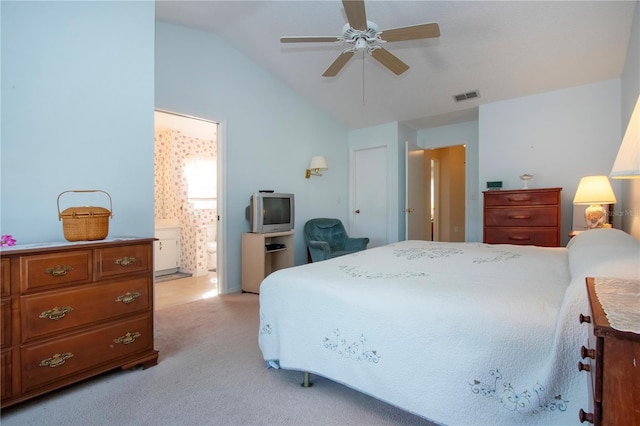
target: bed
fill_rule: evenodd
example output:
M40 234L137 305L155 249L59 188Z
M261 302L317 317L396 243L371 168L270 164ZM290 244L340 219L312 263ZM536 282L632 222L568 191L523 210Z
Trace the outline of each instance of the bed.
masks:
M588 408L587 373L578 373L579 349L587 340L587 326L578 322L578 315L589 311L584 277L596 276L638 279L640 274L640 242L624 232L612 228L585 232L573 238L566 248L415 241L404 241L324 261L276 271L261 283L259 343L264 359L269 367L304 371L331 379L440 424L509 424L578 424L578 410Z

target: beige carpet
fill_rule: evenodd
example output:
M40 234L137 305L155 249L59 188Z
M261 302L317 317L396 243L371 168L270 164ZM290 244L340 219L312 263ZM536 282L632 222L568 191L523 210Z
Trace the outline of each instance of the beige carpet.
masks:
M156 347L160 352L160 364L146 370L114 371L4 410L0 413L2 426L19 425L296 425L390 425L397 424L430 425L427 421L329 380L312 375L314 386L307 389L300 387L302 372L267 369L257 344L258 328L258 296L251 294L234 294L215 297L161 310L156 315Z

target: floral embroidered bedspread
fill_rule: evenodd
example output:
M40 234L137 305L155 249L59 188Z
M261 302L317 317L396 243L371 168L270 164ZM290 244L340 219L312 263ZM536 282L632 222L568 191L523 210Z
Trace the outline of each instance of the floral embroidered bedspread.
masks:
M583 276L573 281L570 275L568 249L474 243L444 243L420 241L404 241L321 262L275 271L261 283L259 345L269 366L310 372L329 378L438 423L450 425L577 424L579 408L587 408L587 374L578 373L579 347L586 342L586 327L578 323L576 311L586 304ZM575 287L571 295L579 301L574 303L564 301L568 287Z

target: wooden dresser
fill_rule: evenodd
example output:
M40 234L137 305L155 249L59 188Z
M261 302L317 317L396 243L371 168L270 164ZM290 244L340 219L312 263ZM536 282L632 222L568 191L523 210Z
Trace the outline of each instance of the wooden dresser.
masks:
M1 339L1 406L5 407L118 367L125 369L140 365L145 368L157 364L158 353L154 348L153 307L153 239L126 238L83 243L37 244L4 248L0 251L1 303L2 333Z
M512 244L556 247L560 246L561 204L561 188L547 188L543 189L484 191L484 217L483 242L491 244Z
M596 425L609 425L640 426L640 334L620 331L612 328L597 297L593 278L586 278L591 313L580 315L580 322L589 324L589 339L588 346L581 346L580 355L583 361L578 364L578 370L589 372L591 379L589 383L590 407L585 407L579 411L579 421L592 423Z

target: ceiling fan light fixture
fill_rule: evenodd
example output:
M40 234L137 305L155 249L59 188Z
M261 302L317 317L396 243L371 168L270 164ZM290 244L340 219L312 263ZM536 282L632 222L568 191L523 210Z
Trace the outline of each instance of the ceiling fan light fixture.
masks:
M437 23L420 24L382 30L373 22L366 20L366 14L364 0L342 0L343 6L348 22L343 27L342 35L335 37L318 36L292 37L280 37L281 43L337 42L349 44L323 74L323 77L335 77L356 52L366 50L375 59L395 74L400 75L409 69L408 65L380 45L387 42L406 41L428 38L440 37L440 31Z
M368 44L376 42L384 42L380 38L381 33L376 24L370 21L367 21L367 30L360 30L352 28L349 23L345 24L343 28L343 34L337 39L346 43L354 44L357 49L362 49L367 46L360 46L364 43Z
M367 42L365 39L361 38L360 38L356 40L355 45L355 49L358 50L362 50L366 48L367 46Z

